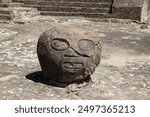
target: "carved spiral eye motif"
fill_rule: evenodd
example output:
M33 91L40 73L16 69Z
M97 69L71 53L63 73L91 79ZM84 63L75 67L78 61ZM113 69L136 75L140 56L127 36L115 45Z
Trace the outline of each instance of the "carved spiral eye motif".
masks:
M78 44L79 48L84 51L88 51L94 49L95 43L92 41L87 39L83 39L79 41Z
M52 48L56 50L61 51L66 50L69 46L68 42L66 40L62 39L54 39L51 44Z

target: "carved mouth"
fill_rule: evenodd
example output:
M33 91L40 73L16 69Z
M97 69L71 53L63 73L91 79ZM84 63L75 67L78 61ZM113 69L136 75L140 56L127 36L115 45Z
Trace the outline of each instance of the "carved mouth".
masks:
M83 68L83 64L82 63L74 62L64 62L62 65L63 69L70 72L75 72L81 70Z

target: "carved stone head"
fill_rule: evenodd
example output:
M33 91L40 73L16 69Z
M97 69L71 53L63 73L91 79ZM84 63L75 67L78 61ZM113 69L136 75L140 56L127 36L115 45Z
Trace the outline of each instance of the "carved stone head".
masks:
M40 64L44 75L49 79L57 82L68 83L84 80L94 72L96 67L100 62L101 54L101 44L98 39L98 38L94 32L84 29L74 27L66 26L58 26L60 27L55 27L49 30L48 30L41 35L38 41L37 48L37 52Z

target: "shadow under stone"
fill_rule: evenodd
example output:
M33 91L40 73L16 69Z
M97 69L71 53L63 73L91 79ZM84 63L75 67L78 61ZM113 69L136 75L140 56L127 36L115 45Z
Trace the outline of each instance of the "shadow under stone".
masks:
M44 76L42 72L43 71L38 71L31 73L25 76L26 78L35 82L36 83L42 83L43 84L52 86L57 87L65 88L68 84L63 83L59 83L52 81L51 81L45 77Z
M84 81L74 82L69 84L67 83L63 83L52 81L47 78L43 75L42 71L38 71L31 73L25 76L26 78L35 82L36 83L40 83L51 86L55 87L59 87L64 88L71 84L75 83L78 84L83 84L84 82L87 83L91 82L91 77L90 76L83 80Z

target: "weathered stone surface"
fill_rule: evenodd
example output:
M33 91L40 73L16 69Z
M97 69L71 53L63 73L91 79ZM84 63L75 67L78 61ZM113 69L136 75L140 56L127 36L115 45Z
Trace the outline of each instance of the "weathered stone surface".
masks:
M141 13L143 2L143 0L114 0L112 13L114 14L116 18L125 19L139 20L140 22L141 18Z
M29 1L24 0L20 1L21 0L12 0L15 2L20 2L24 3L24 6L28 7L37 8L41 13L41 15L52 16L80 16L87 17L104 18L108 18L110 17L109 13L111 2L111 0L78 0L64 0L52 1L34 0L27 0Z
M107 99L150 99L150 59L150 27L141 31L140 25L132 23L127 24L123 23L114 23L96 22L88 20L82 18L54 17L50 17L50 20L28 24L23 25L1 24L1 28L16 31L19 33L14 39L0 42L0 47L0 99L100 99L98 100ZM103 47L101 63L91 77L93 82L88 84L90 85L85 85L81 88L80 84L72 84L74 87L69 94L67 88L55 87L43 80L41 80L41 71L39 63L37 56L36 48L38 39L41 33L55 26L58 26L62 24L72 26L76 26L81 27L95 31L102 40L103 43Z
M150 17L149 12L150 8L150 4L149 0L114 0L112 7L112 13L114 14L115 18L130 19L134 20L138 20L142 22L143 23L147 23Z
M117 7L121 6L119 7L142 7L143 3L143 0L114 0L113 6Z
M40 13L36 8L32 8L22 7L23 3L17 3L7 2L5 3L1 3L0 6L0 22L12 23L16 22L14 23L26 23L30 22L31 18L40 14Z
M100 40L93 31L81 28L74 27L68 26L57 26L45 32L40 36L37 47L37 51L39 59L42 69L43 73L47 79L58 82L67 83L71 83L77 81L82 81L85 79L90 77L93 73L100 62L101 54L101 44Z
M17 31L14 31L6 29L0 29L0 42L6 40L10 39L17 35Z
M0 3L7 3L12 2L12 0L0 0Z

